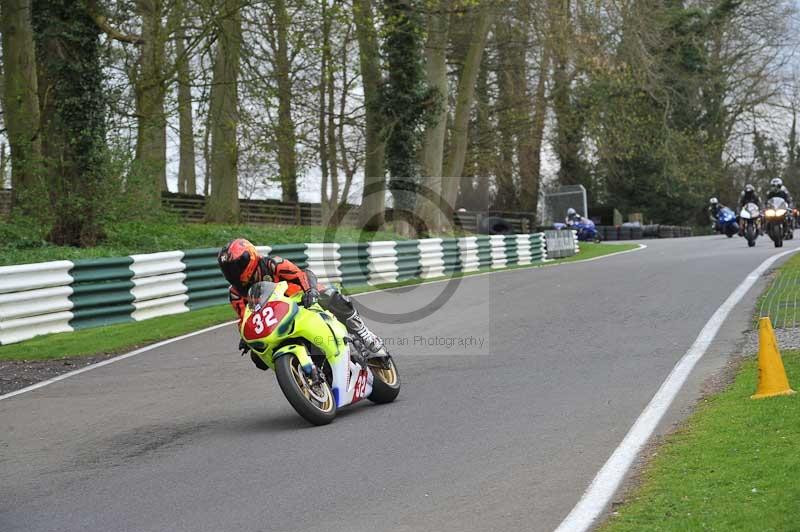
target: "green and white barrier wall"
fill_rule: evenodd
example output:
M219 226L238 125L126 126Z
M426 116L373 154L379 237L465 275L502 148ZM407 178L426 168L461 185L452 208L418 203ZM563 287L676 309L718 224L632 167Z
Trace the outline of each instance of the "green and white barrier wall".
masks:
M50 262L0 267L0 344L15 343L38 335L148 319L227 302L228 286L218 269L216 259L218 247L183 251L171 251L114 258ZM314 243L257 247L261 252L279 255L315 272L322 283L358 286L391 283L417 278L437 278L453 273L528 264L548 260L544 233L529 234L355 243ZM558 244L558 256L565 256L563 237Z

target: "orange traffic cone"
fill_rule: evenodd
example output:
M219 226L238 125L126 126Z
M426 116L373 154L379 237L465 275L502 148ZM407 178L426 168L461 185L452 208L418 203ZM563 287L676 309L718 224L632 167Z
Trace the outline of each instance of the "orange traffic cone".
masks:
M759 321L759 350L758 354L759 368L759 375L758 386L755 394L750 399L759 399L777 396L790 395L796 393L790 387L778 348L773 328L768 317L762 317Z

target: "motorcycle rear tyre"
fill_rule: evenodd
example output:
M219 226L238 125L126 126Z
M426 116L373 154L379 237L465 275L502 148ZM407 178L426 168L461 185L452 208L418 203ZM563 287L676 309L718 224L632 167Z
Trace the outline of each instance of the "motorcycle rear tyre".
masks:
M382 404L389 403L395 400L399 393L401 384L398 372L391 356L371 359L367 362L373 374L373 388L371 393L367 398L374 403ZM381 367L386 361L391 368L390 370L386 370ZM384 380L389 374L393 377L391 383Z

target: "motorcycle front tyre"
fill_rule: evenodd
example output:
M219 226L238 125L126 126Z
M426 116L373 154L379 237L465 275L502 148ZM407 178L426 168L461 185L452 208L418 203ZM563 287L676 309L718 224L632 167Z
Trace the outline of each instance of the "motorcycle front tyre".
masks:
M279 385L287 400L299 415L315 426L330 424L336 416L336 403L327 381L323 384L328 399L324 404L318 405L316 400L304 393L304 387L302 383L303 371L296 356L290 354L279 357L275 361L275 372Z

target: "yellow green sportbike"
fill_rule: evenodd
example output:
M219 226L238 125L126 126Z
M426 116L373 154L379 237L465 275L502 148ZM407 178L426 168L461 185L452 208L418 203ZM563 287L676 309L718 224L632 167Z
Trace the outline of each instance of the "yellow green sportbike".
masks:
M397 397L400 389L400 379L392 358L386 351L374 356L355 338L350 336L344 324L317 304L307 308L300 305L301 294L291 297L285 295L288 283L263 281L252 286L248 293L248 303L239 327L241 337L248 346L276 375L279 385L287 400L300 415L314 425L329 424L334 418L338 409L366 398L376 403L390 403Z

